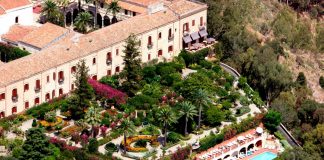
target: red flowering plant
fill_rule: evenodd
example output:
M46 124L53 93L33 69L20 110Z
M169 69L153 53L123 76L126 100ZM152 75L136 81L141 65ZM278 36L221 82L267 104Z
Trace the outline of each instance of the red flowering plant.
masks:
M55 145L61 149L62 150L66 150L73 151L79 149L79 148L75 146L71 146L67 144L65 140L61 140L55 137L51 137L49 141L51 143Z
M190 154L191 148L189 145L188 147L182 148L178 148L176 152L171 155L171 160L183 160L189 158Z
M106 137L106 134L108 127L107 127L104 125L100 127L101 133L103 137Z
M87 134L82 134L81 137L81 143L82 141L81 145L83 145L83 146L88 143L89 137Z
M127 95L124 93L112 87L98 82L98 81L91 79L89 79L88 82L93 88L97 94L103 97L110 99L114 99L117 103L118 104L122 104L126 103Z

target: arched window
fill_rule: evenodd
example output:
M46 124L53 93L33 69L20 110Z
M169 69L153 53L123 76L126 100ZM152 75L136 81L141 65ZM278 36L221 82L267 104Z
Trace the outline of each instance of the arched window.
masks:
M59 96L63 95L63 89L61 87L59 90Z
M93 58L92 63L95 64L96 64L96 58Z
M118 65L115 69L115 72L118 73L120 72L120 67Z
M170 28L168 32L168 36L169 38L172 37L172 29Z
M59 75L58 82L61 83L64 81L64 72L62 71L60 71L58 75Z
M163 55L163 51L161 50L159 50L158 53L158 57L162 56Z
M35 105L37 105L41 102L40 101L38 96L37 99L36 97L34 101Z
M162 34L163 33L159 32L158 37L160 40L162 38Z
M75 73L76 71L76 66L72 66L74 67L71 67L71 73Z
M111 61L112 60L112 56L111 52L108 52L107 55L107 60Z
M19 18L17 17L15 17L15 23L19 23Z
M55 98L55 90L53 90L52 93L52 99Z
M12 92L12 99L13 101L17 101L18 98L17 89L13 89Z
M29 101L25 102L25 109L28 109L29 107L29 102L27 102Z
M95 75L93 76L92 77L93 80L97 80L97 75Z
M12 114L13 114L17 113L17 107L16 106L12 108Z
M50 100L50 94L48 92L45 96L45 100L48 101Z

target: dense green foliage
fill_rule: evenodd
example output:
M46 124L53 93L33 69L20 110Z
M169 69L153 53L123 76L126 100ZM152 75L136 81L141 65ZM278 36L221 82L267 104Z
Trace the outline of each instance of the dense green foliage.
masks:
M0 51L1 61L5 62L9 62L14 60L31 54L31 53L27 52L29 51L22 50L19 48L10 46L6 44L2 43L0 43Z
M319 79L319 83L322 89L323 88L324 90L324 77L322 75Z
M266 128L272 132L276 131L276 127L280 124L282 117L281 119L281 114L278 112L271 110L265 115L264 120L264 124Z

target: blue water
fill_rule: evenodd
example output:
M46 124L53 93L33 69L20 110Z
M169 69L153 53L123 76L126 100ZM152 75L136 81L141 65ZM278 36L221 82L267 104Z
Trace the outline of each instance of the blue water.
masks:
M272 160L276 158L277 156L277 155L271 152L264 152L250 159L251 160Z

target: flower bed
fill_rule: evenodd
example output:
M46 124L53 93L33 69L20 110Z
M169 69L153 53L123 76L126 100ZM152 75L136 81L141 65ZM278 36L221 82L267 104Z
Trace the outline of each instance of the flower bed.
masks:
M72 126L71 126L65 129L60 132L60 136L64 138L71 136L73 133L80 133L82 131L82 127L74 125Z
M139 135L137 136L133 136L126 138L126 150L130 152L144 152L148 151L148 149L143 147L132 147L129 145L137 141L142 140L146 140L150 141L150 142L152 146L156 146L160 144L159 143L157 140L158 136L143 135ZM122 146L124 144L123 140L122 142Z
M48 122L45 120L38 121L38 123L44 127L54 127L63 123L64 122L62 118L60 117L55 117L55 121L53 122Z

